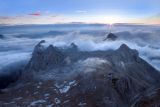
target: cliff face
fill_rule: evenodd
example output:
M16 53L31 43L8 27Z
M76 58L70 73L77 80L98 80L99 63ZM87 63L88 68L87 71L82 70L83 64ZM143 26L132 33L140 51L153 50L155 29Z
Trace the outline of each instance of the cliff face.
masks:
M32 54L32 57L29 63L26 68L26 70L32 71L36 71L37 72L41 70L51 69L52 68L60 66L63 66L65 57L66 57L58 48L53 46L54 45L51 45L46 48L44 48L41 44L45 41L42 41L36 45Z
M156 93L155 95L159 94L159 92L153 90L157 88L160 81L159 82L160 73L150 65L138 56L138 52L135 50L130 48L124 44L122 45L121 45L119 49L108 54L103 58L106 58L109 63L106 63L100 67L97 71L89 73L87 73L76 78L76 81L78 81L78 85L72 88L69 93L73 101L78 103L82 98L86 101L83 101L90 105L89 107L130 107L132 104L137 102L139 103L142 101L135 101L138 100L133 98L137 96L137 94L140 98L145 94L139 94L145 92L149 94L147 91L151 89L153 92L151 93ZM151 98L154 96L153 94Z
M141 58L139 56L138 51L129 48L127 45L123 44L117 50L113 51L104 51L84 52L80 52L75 44L71 44L71 46L67 49L60 49L51 45L46 48L44 48L42 44L45 41L41 41L38 45L36 45L31 58L25 70L28 74L33 73L32 77L32 81L28 81L30 85L26 85L22 88L18 89L30 93L30 96L22 95L25 100L30 99L34 100L42 98L41 92L46 92L50 94L47 99L42 102L34 104L38 107L40 104L44 106L49 105L64 107L75 107L79 106L86 107L145 107L146 101L148 105L160 105L158 102L160 93L159 91L160 77L160 73L149 64ZM34 77L37 77L37 75L41 75L41 77L48 75L51 76L53 72L54 75L62 75L60 80L56 80L55 78L47 80L34 80ZM38 92L37 98L32 98L34 91ZM33 102L29 101L23 105L26 106ZM65 79L65 76L70 76L70 78ZM38 86L37 81L42 81ZM19 95L24 94L20 92L17 92ZM96 69L91 68L91 62L93 67ZM54 71L58 69L58 73ZM28 89L33 88L33 91ZM89 59L95 59L93 60L87 60ZM65 71L65 74L61 71ZM39 73L43 71L45 73ZM2 101L6 101L3 98ZM75 75L70 75L74 73ZM18 101L17 105L20 103ZM96 64L100 62L100 64ZM56 93L53 95L51 94Z

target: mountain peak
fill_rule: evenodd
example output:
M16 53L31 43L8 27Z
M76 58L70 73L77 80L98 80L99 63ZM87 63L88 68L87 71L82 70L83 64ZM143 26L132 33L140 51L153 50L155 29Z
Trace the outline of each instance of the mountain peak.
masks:
M122 44L119 48L119 50L131 50L126 44Z
M70 46L73 47L77 47L77 46L73 41Z
M132 54L130 55L134 54L138 55L138 51L134 49L132 49L125 44L123 44L118 48L119 49L117 50L122 52Z
M47 51L57 51L58 50L57 47L52 46L54 45L49 45L46 50Z
M139 54L137 50L129 48L126 44L122 44L114 53L115 56L114 57L116 56L119 57L117 58L126 62L134 61L138 59L139 58Z
M40 45L43 43L45 43L45 40L42 40L37 44Z
M28 66L27 66L29 70L34 71L38 71L46 69L49 67L53 67L58 66L62 64L63 64L64 58L65 60L65 55L56 47L55 47L52 45L50 45L46 48L45 48L40 44L45 42L43 40L39 42L35 47L34 51L32 55L32 57L29 63L28 62Z
M111 33L110 32L104 40L116 40L117 38L117 36L115 34Z
M4 39L4 35L0 34L0 39Z
M74 52L77 51L78 51L78 47L75 43L71 43L69 49L69 50Z

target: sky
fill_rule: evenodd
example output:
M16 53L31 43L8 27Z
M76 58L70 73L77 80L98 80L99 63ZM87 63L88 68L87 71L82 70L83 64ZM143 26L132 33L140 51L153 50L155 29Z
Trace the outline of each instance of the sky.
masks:
M156 24L160 24L160 0L0 0L0 24L42 24L63 23L75 22L96 23L108 23L112 24L113 23L135 23Z

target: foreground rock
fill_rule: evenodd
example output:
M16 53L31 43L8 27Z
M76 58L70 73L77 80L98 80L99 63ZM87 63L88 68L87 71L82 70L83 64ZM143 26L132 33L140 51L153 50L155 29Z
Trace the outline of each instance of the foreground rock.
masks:
M160 106L160 90L160 73L154 68L140 57L137 50L131 49L126 45L122 44L117 50L113 51L105 51L83 52L79 51L77 45L73 44L67 49L60 49L51 45L45 49L42 44L45 41L41 41L35 48L32 57L27 66L25 70L27 74L23 74L24 78L28 74L33 74L32 75L32 79L26 83L23 83L22 87L12 89L0 97L1 105L9 107L16 106L31 106L35 107L39 106L64 107L153 107ZM37 79L37 77L41 77L46 78L46 76L51 77L50 79ZM61 79L56 79L57 75Z
M16 63L7 65L6 67L3 67L3 69L0 69L0 91L6 88L12 83L16 82L19 78L21 75L21 73L26 65L26 63L22 62L18 62Z

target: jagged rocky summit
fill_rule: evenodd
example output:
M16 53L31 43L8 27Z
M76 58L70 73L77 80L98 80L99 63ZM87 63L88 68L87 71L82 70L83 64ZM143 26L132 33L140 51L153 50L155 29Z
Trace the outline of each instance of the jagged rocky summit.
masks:
M4 39L4 35L0 34L0 39Z
M65 62L64 61L65 57L66 57L58 48L53 46L54 45L51 45L46 48L44 48L41 44L45 42L43 39L41 42L36 45L32 54L32 57L27 66L26 69L30 71L36 71L38 72L40 70L44 70L50 68L58 67L59 66L63 66Z
M32 57L26 67L24 72L27 71L27 74L34 73L32 76L33 79L22 88L18 88L23 92L28 92L31 96L27 96L20 92L15 92L19 95L23 94L22 95L25 100L28 99L24 105L27 106L31 104L33 100L41 99L42 93L47 91L52 96L48 96L48 98L42 102L34 104L36 106L45 106L50 105L64 107L76 107L80 106L87 107L147 107L160 106L160 90L159 92L160 84L160 73L143 59L139 57L138 51L134 49L130 49L127 45L123 44L116 50L108 51L100 51L84 52L79 50L76 44L72 43L70 47L66 49L62 49L51 45L46 48L41 44L46 41L42 41L36 45L32 55ZM34 81L34 77L40 74L38 73L43 71L42 76L47 76L44 74L49 74L50 77L53 71L55 76L57 73L59 75L63 74L61 77L61 81L54 79L41 81L41 84L37 83L38 80ZM99 65L93 70L88 66L84 66L80 63L89 59L95 59L95 63L98 62L98 59L103 59L103 64ZM38 97L34 98L30 97L36 92L38 92ZM64 75L61 70L69 71ZM60 72L55 72L57 68L60 69ZM70 75L70 78L66 79L64 77ZM32 87L32 90L28 91L28 87ZM83 68L86 68L79 72L77 72ZM77 75L71 75L73 72ZM90 72L86 72L89 68ZM18 102L17 104L23 104L19 102ZM90 64L89 62L84 64ZM25 73L21 75L25 75Z
M113 41L117 39L118 38L115 34L111 33L109 33L105 39L104 38L104 42L106 40L112 40Z

